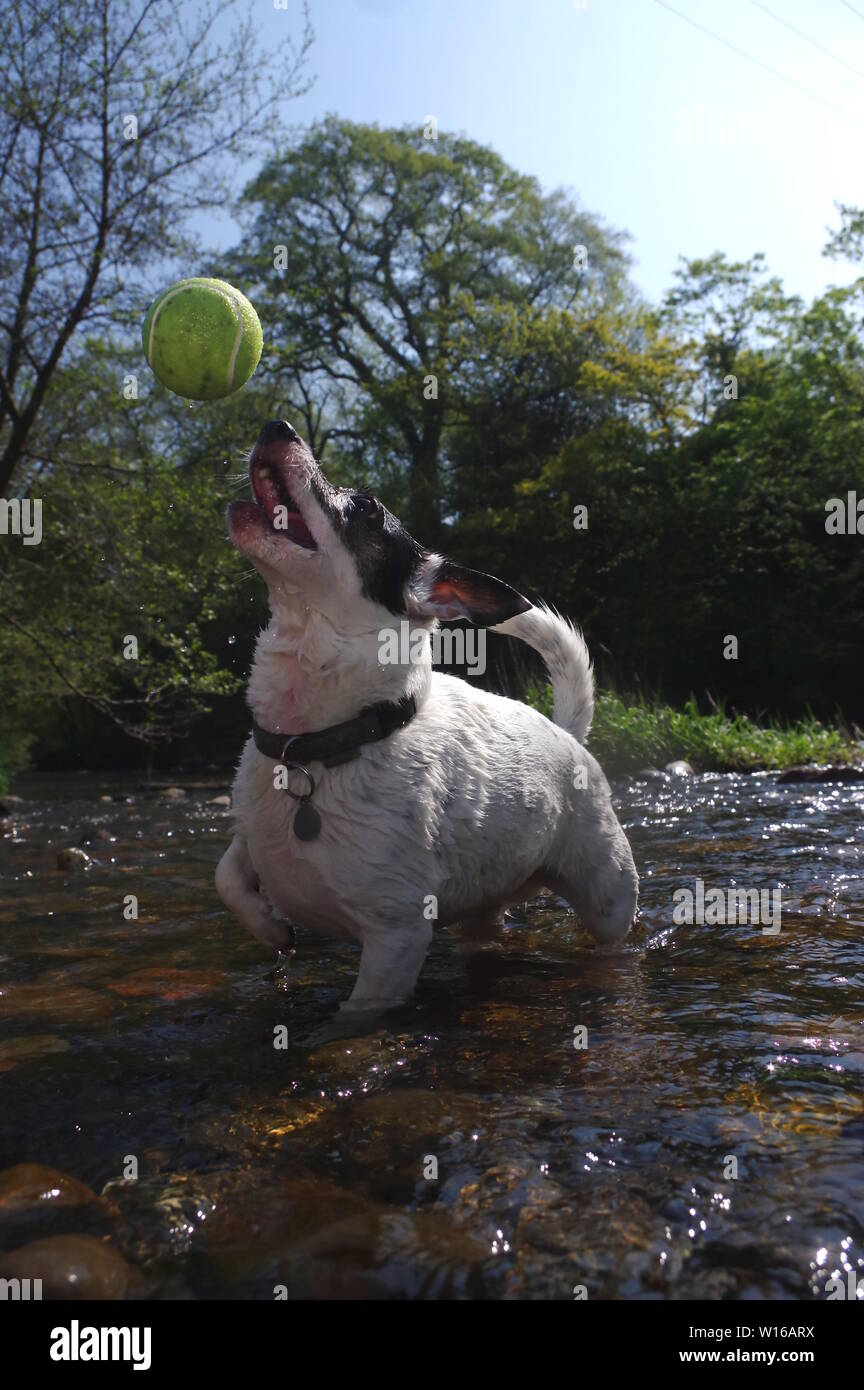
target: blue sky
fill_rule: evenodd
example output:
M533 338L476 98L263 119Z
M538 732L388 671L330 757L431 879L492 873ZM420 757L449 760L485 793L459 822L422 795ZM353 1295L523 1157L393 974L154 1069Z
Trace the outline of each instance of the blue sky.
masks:
M493 147L516 168L535 175L545 188L568 187L584 208L632 234L633 279L652 300L669 288L678 255L697 256L719 249L738 259L760 250L789 290L810 298L830 283L844 283L854 270L821 257L827 226L837 224L834 202L864 203L864 0L732 0L668 0L675 8L838 109L829 109L738 55L653 0L408 0L310 0L316 38L309 69L318 76L310 93L285 107L285 125L309 122L327 112L384 125L418 124L434 113L441 129L461 131ZM254 0L265 41L276 41L296 20L299 2L277 11L272 0ZM765 12L766 8L836 56L825 56Z

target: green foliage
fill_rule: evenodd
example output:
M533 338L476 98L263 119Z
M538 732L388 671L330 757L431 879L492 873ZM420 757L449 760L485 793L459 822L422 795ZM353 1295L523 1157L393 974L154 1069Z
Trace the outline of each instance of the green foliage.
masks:
M860 535L836 536L825 533L826 502L855 489L864 498L864 387L861 286L829 291L803 312L764 279L760 263L727 266L722 256L688 266L674 304L644 322L638 353L613 338L605 355L595 346L577 380L583 423L516 484L500 512L491 569L510 556L507 579L579 616L604 678L625 686L637 678L672 703L682 703L695 684L744 709L767 708L790 717L809 707L829 721L838 706L860 720L864 672L863 628L864 552ZM485 529L480 508L457 529L471 538ZM573 531L573 506L588 507L588 529ZM726 658L726 637L738 638L738 659ZM605 415L595 395L607 386L610 397ZM690 336L702 320L708 325L701 343Z
M690 696L680 710L643 695L628 699L610 690L597 691L596 711L587 745L608 773L626 772L652 765L660 768L674 759L685 759L698 771L749 771L779 769L810 763L848 763L860 756L860 750L843 729L827 727L810 716L788 723L752 719L745 714L727 714L722 705L709 713L701 712L694 696ZM534 685L526 692L526 701L552 718L552 687Z
M33 741L18 727L9 728L7 719L0 717L0 794L8 791L13 777L27 766L29 759L29 752Z
M169 446L174 410L183 410L188 433L195 414L157 391L149 402L124 400L116 385L116 355L91 344L91 351L60 375L40 432L45 445L53 433L57 446L30 479L30 494L43 502L43 540L30 548L9 536L0 550L0 603L6 619L0 630L0 746L19 764L26 748L20 730L38 732L40 750L63 757L88 722L97 741L116 731L148 746L181 739L196 719L243 683L229 638L245 609L251 626L263 616L261 595L243 580L243 567L224 535L225 466L217 454L183 460ZM73 431L88 442L74 451L63 442ZM210 434L218 433L218 415L207 417Z
M494 151L463 137L441 132L437 140L425 139L422 129L383 130L329 117L274 154L243 193L248 230L234 257L237 279L246 287L271 331L261 371L270 372L300 407L315 399L320 416L307 419L314 445L327 464L334 453L360 484L391 482L391 500L423 542L434 546L451 503L447 475L457 482L459 440L476 446L496 405L513 418L506 405L539 391L550 404L554 388L543 380L547 357L533 354L535 325L578 307L578 315L563 324L559 356L578 352L578 324L621 295L625 260L617 236L560 194L544 195L534 179L513 171ZM287 252L287 266L274 264L274 226ZM577 246L587 247L590 274L573 263Z
M78 0L75 5L37 0L6 0L0 7L0 376L0 495L20 479L27 451L32 452L58 368L68 366L88 333L111 335L123 329L152 296L142 285L148 272L165 273L167 258L194 255L189 222L204 210L222 207L229 197L230 172L271 138L273 120L285 100L309 88L303 72L313 36L304 4L280 42L262 44L257 18L235 0L201 0L192 8L167 0ZM219 44L215 32L225 24L227 41Z
M184 268L236 280L253 298L265 328L265 357L250 385L228 400L190 409L151 380L134 339L74 337L21 448L15 484L45 504L45 538L38 548L0 537L0 766L12 770L27 754L100 756L111 728L119 759L139 744L212 749L209 729L235 721L223 756L246 724L240 693L265 594L226 541L220 513L263 419L290 417L314 446L332 480L376 489L422 542L556 605L583 625L603 686L591 745L611 767L683 756L704 767L770 766L851 755L841 718L864 720L864 539L825 532L826 502L864 486L864 280L803 305L768 274L761 256L734 263L718 253L680 265L672 291L656 309L642 304L626 279L623 239L562 194L547 195L489 150L463 137L363 126L329 117L268 157L244 195L248 234L233 256ZM864 215L846 207L831 254L858 255ZM501 640L493 684L520 658ZM607 691L635 687L657 691L656 700L625 701ZM141 377L142 399L127 401L121 388L129 372ZM709 691L713 708L701 714L689 692ZM287 269L274 268L274 242L287 246ZM578 245L588 247L587 270L573 263ZM137 638L137 661L123 655L127 637ZM576 508L587 508L587 529L573 527ZM727 659L728 636L738 638L738 659Z

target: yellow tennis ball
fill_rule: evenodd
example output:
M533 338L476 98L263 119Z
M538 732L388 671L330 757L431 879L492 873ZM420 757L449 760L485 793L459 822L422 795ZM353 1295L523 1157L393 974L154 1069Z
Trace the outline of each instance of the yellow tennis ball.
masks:
M263 347L262 329L255 308L239 290L218 279L198 277L180 281L162 292L150 307L143 326L142 337L146 360L160 382L173 392L187 399L212 400L228 396L246 383L257 367Z

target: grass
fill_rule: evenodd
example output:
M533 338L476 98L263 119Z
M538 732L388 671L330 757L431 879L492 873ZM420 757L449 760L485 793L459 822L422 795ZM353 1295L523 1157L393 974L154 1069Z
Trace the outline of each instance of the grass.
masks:
M692 695L681 710L641 696L626 699L614 691L598 690L595 717L587 745L609 773L632 771L648 766L661 767L675 759L686 759L696 771L751 771L820 763L850 763L861 757L862 751L845 730L824 725L811 716L785 725L776 721L758 722L742 714L727 714L722 705L710 713L702 713ZM525 693L527 702L552 717L552 687L534 686Z

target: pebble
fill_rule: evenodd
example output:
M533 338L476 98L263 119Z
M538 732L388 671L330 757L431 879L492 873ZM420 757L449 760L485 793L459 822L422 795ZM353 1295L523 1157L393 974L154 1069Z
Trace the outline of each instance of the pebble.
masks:
M59 851L57 855L57 868L66 871L73 871L84 870L90 867L93 862L89 855L82 848L68 847Z

